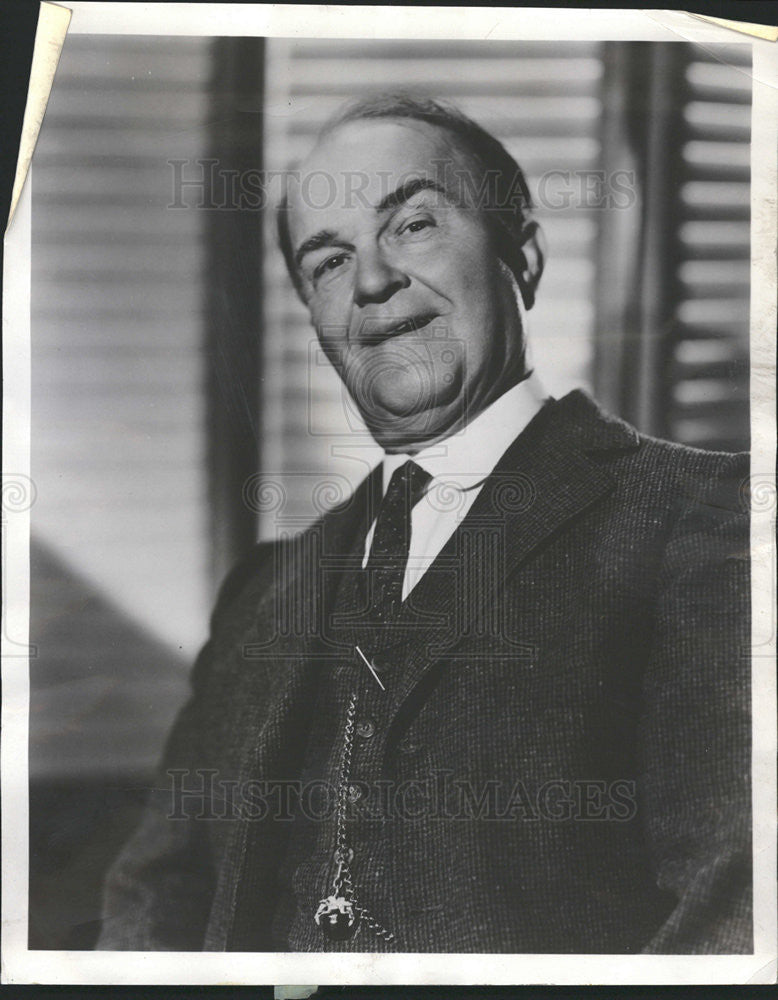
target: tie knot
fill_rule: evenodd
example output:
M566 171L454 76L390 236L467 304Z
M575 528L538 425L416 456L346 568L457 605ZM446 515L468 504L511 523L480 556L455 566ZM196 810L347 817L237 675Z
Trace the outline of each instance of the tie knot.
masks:
M408 503L408 509L412 508L422 497L429 483L433 477L412 460L408 460L392 474L387 491L386 499L391 502L391 498L400 497Z

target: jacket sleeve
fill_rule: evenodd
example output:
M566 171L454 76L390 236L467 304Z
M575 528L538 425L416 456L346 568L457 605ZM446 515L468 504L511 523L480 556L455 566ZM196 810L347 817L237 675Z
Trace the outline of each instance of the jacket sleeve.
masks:
M191 675L191 694L172 727L140 824L109 871L104 884L101 932L95 948L102 950L201 950L214 890L215 877L208 823L201 820L218 812L219 803L211 803L204 738L212 727L209 709L209 681L225 648L224 633L231 633L230 607L267 552L260 546L228 576L221 590L211 623L211 636L197 659ZM184 803L180 791L203 790Z
M639 734L641 773L639 806L658 887L667 893L673 909L643 951L647 953L706 954L737 954L753 952L751 882L751 742L750 569L749 526L741 489L748 476L747 456L718 456L722 473L701 486L704 476L687 482L682 513L667 544L661 574L653 644L644 680L643 713Z

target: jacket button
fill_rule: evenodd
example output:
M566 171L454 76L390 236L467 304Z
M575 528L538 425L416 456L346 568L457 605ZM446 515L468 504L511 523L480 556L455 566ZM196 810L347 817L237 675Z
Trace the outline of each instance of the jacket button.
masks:
M348 799L353 803L355 803L361 799L362 795L362 790L359 786L355 785L350 785L348 789Z
M362 719L357 724L356 731L359 736L365 739L371 738L375 732L375 725L370 719Z

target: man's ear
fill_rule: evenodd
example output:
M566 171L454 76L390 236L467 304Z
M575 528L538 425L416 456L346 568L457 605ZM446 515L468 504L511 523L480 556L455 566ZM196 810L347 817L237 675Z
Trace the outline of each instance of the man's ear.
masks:
M539 224L535 220L526 224L521 234L514 272L526 310L531 309L534 303L537 288L544 268L546 256L546 244L543 232Z

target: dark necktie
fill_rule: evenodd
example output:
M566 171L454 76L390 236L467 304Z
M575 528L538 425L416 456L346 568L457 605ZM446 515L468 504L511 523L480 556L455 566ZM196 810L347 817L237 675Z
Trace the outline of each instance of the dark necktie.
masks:
M380 506L366 569L373 616L377 621L384 622L396 618L402 604L402 588L410 546L411 528L411 512L414 506L421 498L432 476L410 459L393 473L386 493Z

